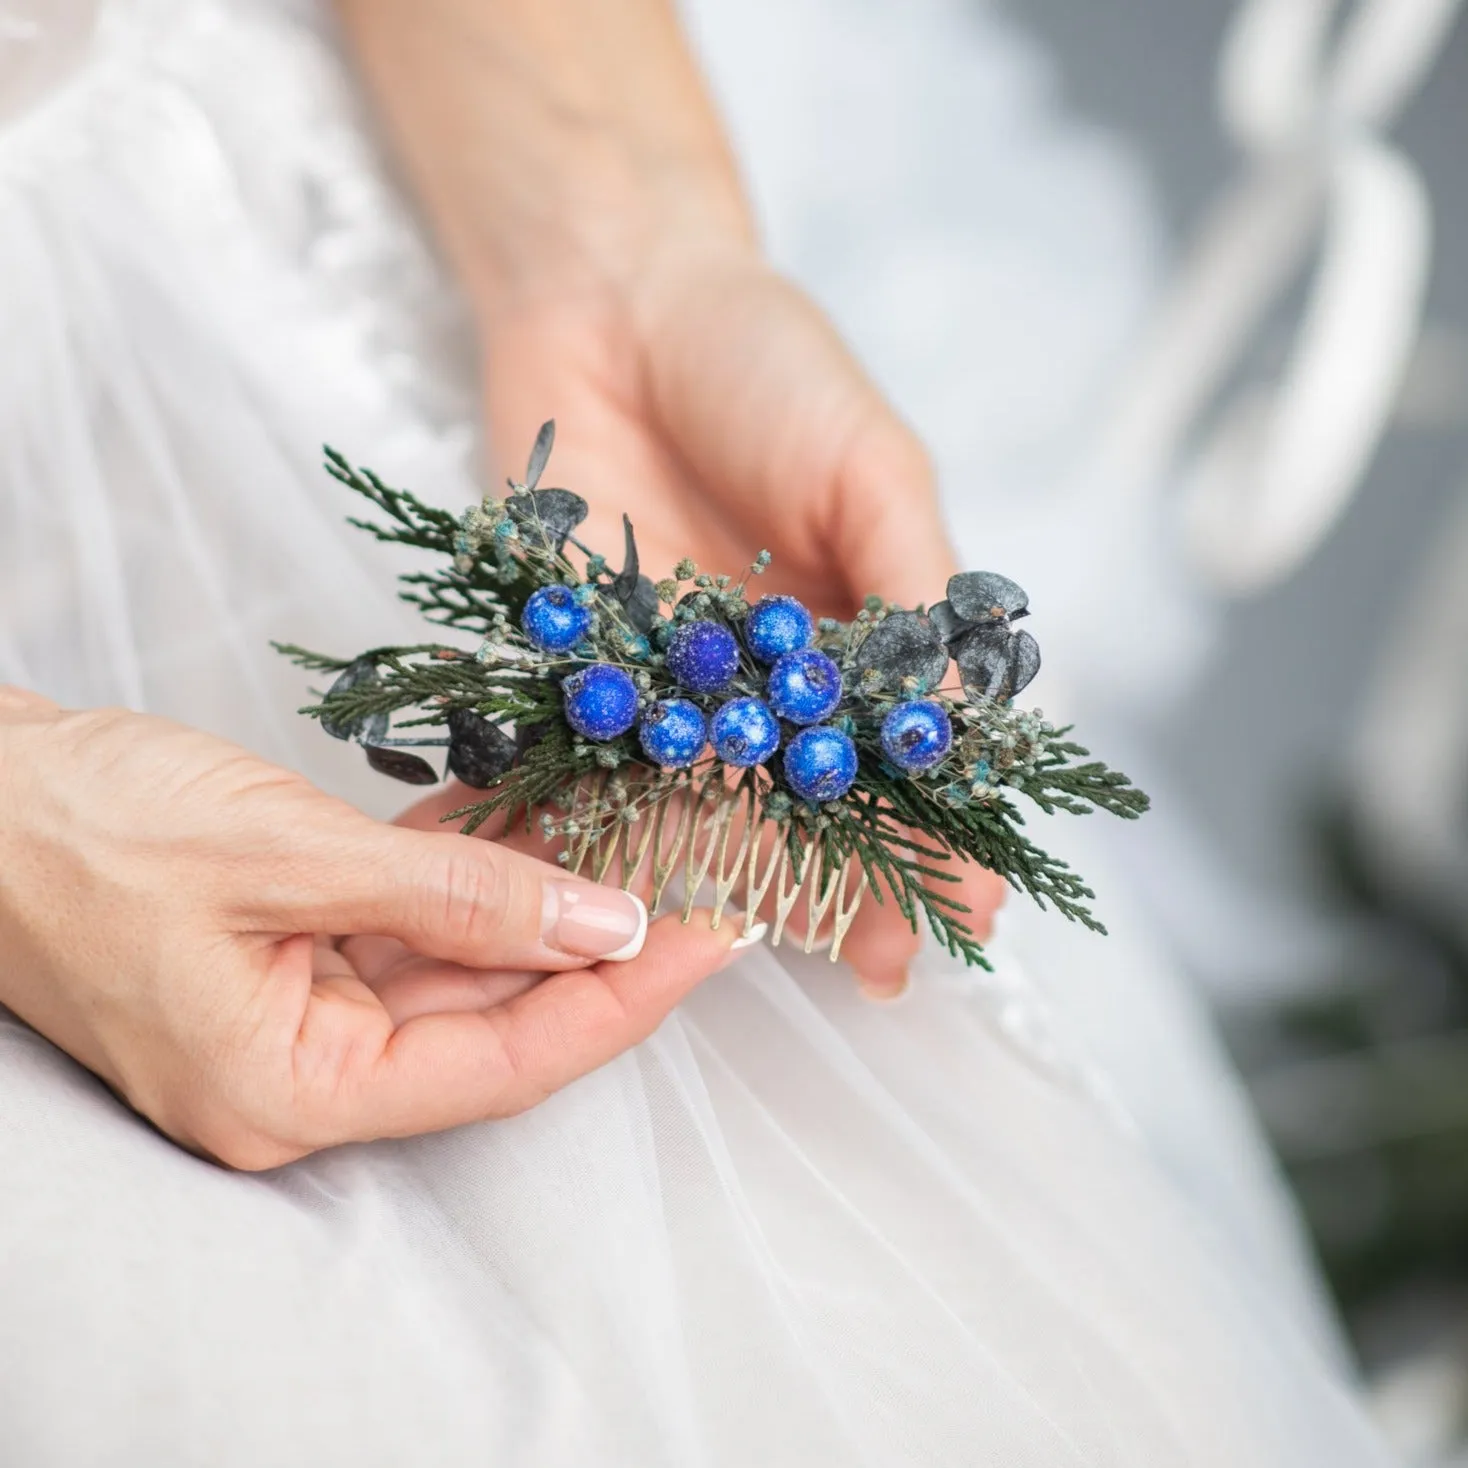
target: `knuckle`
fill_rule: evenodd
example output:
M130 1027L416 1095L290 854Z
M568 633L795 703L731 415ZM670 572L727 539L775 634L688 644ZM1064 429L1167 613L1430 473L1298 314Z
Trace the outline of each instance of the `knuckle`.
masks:
M438 935L469 948L483 943L505 927L514 907L514 882L492 848L463 839L462 846L438 867L438 879L427 895L425 920Z

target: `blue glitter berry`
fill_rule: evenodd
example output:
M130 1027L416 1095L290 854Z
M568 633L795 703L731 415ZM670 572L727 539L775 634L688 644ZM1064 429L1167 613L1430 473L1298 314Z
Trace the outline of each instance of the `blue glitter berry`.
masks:
M639 731L640 743L648 758L663 768L679 768L691 765L704 748L708 738L707 723L703 714L690 700L672 697L655 703L643 714Z
M574 730L585 738L599 742L609 741L626 732L636 722L638 710L637 689L631 677L621 668L597 662L564 679L562 690L566 717Z
M881 728L881 742L884 751L893 764L911 774L928 770L946 755L952 745L952 728L948 713L941 704L930 700L915 700L898 704L886 715Z
M769 707L759 698L745 697L726 702L715 713L710 726L710 733L715 751L726 764L747 768L766 762L778 749L780 738L779 724Z
M787 654L804 649L810 643L814 630L813 617L802 603L790 596L766 596L758 601L749 612L744 625L745 642L753 656L761 662L770 664Z
M777 660L769 674L766 696L771 706L780 717L797 724L815 724L828 717L839 704L842 694L842 678L837 666L826 654L810 649L785 654Z
M829 726L816 726L799 732L784 751L783 764L786 780L798 796L814 803L823 803L839 799L850 789L856 778L858 761L855 745L845 733Z
M521 616L521 627L530 642L542 650L554 653L568 652L587 635L592 625L594 615L589 608L579 604L575 592L570 588L558 585L541 587L527 600Z
M695 692L712 693L724 690L733 679L739 666L739 650L733 635L723 626L714 622L698 620L682 624L673 635L666 652L666 666L681 685Z

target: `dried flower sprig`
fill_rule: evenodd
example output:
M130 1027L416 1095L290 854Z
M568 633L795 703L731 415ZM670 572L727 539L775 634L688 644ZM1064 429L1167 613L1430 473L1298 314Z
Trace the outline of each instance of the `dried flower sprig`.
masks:
M351 522L379 538L441 555L439 567L402 576L403 595L432 622L475 635L477 650L438 644L373 649L347 661L277 644L304 668L338 675L319 702L303 709L335 737L360 742L372 767L412 784L436 783L440 773L417 749L445 748L448 772L485 795L454 813L472 831L494 814L540 824L570 869L603 880L651 882L653 909L680 883L685 921L701 889L713 883L715 919L737 899L749 931L763 907L773 911L775 943L802 902L807 951L828 921L833 959L865 893L893 903L915 930L923 917L946 949L972 963L986 963L951 887L955 856L980 862L1045 905L1104 933L1087 904L1094 894L1068 866L1029 842L1016 799L1023 796L1043 810L1140 816L1148 798L1033 711L1012 704L1041 665L1036 639L1013 625L1029 613L1026 593L1008 578L985 572L953 576L943 602L913 611L871 597L851 623L815 618L793 597L747 595L772 558L763 550L737 581L682 560L660 582L643 575L633 527L625 515L622 563L617 570L575 536L590 507L571 490L539 487L555 437L551 422L539 432L524 479L455 518L326 450L328 470L385 517ZM960 687L944 686L952 663Z

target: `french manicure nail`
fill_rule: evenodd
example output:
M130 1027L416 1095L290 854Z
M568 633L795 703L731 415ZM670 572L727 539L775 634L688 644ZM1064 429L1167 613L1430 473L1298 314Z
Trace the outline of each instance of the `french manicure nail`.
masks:
M543 896L542 935L547 945L579 957L618 962L634 958L644 947L649 917L642 901L631 893L593 883L546 882Z
M768 931L768 922L759 922L747 933L741 934L731 946L729 951L733 953L753 946L761 941Z

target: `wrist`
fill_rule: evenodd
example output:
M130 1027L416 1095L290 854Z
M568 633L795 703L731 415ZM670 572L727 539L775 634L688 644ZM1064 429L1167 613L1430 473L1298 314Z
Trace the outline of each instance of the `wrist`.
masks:
M760 255L755 230L738 184L701 159L623 155L569 161L538 194L532 207L517 208L502 195L483 194L452 207L438 222L458 275L482 330L491 332L505 319L571 302L601 301L632 309L650 281L667 280L698 269L752 262Z

